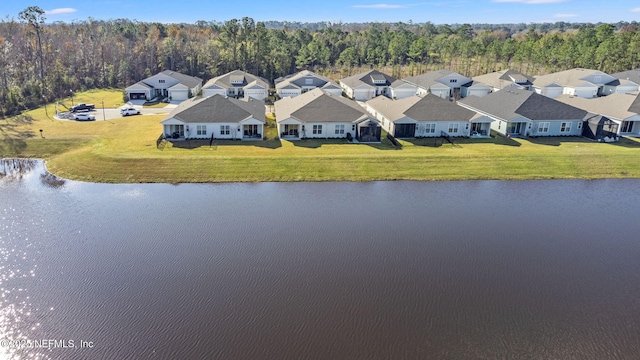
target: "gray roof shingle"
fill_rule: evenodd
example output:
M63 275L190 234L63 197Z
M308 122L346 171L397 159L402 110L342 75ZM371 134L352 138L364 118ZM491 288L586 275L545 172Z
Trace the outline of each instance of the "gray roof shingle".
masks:
M203 80L197 77L195 77L183 74L174 71L168 70L166 70L162 72L162 73L173 78L177 80L181 83L189 87L190 89L202 84Z
M536 93L530 91L514 88L509 88L501 91L495 92L483 97L468 97L459 101L460 105L465 105L470 108L506 120L510 120L521 116L533 120L564 120L583 119L587 113L586 111Z
M230 72L211 79L205 84L203 88L206 88L212 85L216 85L225 88L239 87L243 87L255 81L258 84L265 89L269 89L269 83L266 79L244 72L240 70L235 70ZM235 83L238 80L240 84ZM234 82L232 85L232 81Z
M340 82L352 88L354 88L362 84L366 84L374 87L381 86L388 86L395 82L397 79L393 77L380 72L377 70L373 70L355 75L341 79ZM374 79L380 80L384 80L386 82L383 84L374 84Z
M207 123L238 122L251 117L264 122L265 120L265 108L263 102L252 98L245 100L241 100L230 98L218 94L205 98L194 98L183 102L174 109L165 119L175 118L186 123Z
M293 98L287 98L277 101L275 104L276 115L277 121L281 121L290 117L294 117L303 122L357 122L368 117L368 114L359 106L354 102L343 97L331 94L318 88Z

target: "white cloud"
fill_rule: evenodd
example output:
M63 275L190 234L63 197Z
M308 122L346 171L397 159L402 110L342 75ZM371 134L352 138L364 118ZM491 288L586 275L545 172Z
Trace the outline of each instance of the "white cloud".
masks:
M45 14L50 15L63 14L67 14L77 12L77 9L71 8L58 8L54 9L45 11Z
M373 4L369 5L354 5L351 7L355 8L376 9L391 9L406 8L409 6L405 5L384 4Z
M514 3L533 4L549 4L565 2L571 0L492 0L492 2L503 3Z
M570 18L580 16L577 14L573 14L559 13L554 15L554 18Z
M630 11L634 12L640 12L640 7L636 8L635 8Z

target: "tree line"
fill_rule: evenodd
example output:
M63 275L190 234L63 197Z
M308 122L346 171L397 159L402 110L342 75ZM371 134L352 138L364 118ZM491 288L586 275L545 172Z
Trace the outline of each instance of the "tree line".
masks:
M16 19L8 17L0 21L0 116L9 116L56 99L68 97L71 91L98 88L123 88L160 71L167 69L206 79L237 69L273 80L303 69L310 69L335 79L369 68L386 68L395 76L415 75L430 70L447 68L467 76L473 76L510 67L532 75L579 67L597 69L610 73L639 67L640 31L637 23L615 24L582 24L578 26L564 23L543 27L539 24L528 26L445 25L402 23L334 24L328 23L311 29L301 26L276 28L273 23L257 22L248 17L220 22L199 21L194 24L168 24L141 22L124 19L45 23L45 12L33 5L21 12Z

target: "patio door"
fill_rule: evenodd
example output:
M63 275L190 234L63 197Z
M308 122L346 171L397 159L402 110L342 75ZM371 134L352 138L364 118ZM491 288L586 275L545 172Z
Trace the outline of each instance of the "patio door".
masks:
M244 125L244 136L247 137L254 137L259 135L258 132L258 125Z

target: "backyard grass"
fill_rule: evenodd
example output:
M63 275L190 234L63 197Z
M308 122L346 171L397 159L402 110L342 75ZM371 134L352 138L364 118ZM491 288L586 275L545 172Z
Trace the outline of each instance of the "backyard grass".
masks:
M278 130L270 124L275 120L268 115L265 130L266 141L245 141L215 140L211 147L208 141L174 143L163 141L157 149L156 141L161 132L162 115L148 115L103 121L87 122L58 121L47 118L43 107L17 117L0 121L0 157L33 157L46 159L49 170L59 176L70 179L99 182L168 182L296 181L433 180L600 178L615 178L640 177L640 142L636 139L624 139L618 144L597 143L583 138L542 138L526 140L501 138L455 140L454 146L441 139L401 140L398 148L385 139L379 144L352 144L344 140L303 140L295 142L276 140ZM95 102L95 96L88 93L86 102Z

